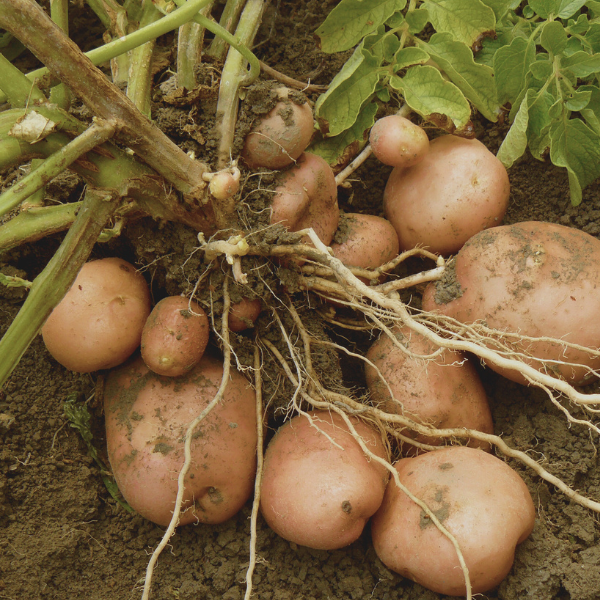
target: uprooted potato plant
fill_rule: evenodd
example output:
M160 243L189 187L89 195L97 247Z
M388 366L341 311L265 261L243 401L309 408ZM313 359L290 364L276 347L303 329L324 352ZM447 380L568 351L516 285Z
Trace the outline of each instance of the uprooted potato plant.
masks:
M5 109L0 114L0 167L4 170L31 162L30 172L0 195L0 211L8 217L0 228L0 248L5 250L68 230L56 254L33 283L2 275L3 284L28 287L28 298L0 344L0 382L3 386L33 338L70 287L96 244L112 239L144 217L181 223L198 235L198 245L187 259L202 257L195 279L178 291L211 309L212 339L224 356L223 376L217 392L205 410L189 423L185 437L185 463L179 473L177 499L165 536L149 560L143 595L150 598L153 568L179 523L195 428L225 394L231 369L239 368L254 385L256 396L258 463L251 527L255 533L261 486L263 429L271 411L264 410L263 399L291 416L315 410L331 411L342 419L367 456L387 469L396 483L451 542L461 565L467 598L472 597L469 571L458 542L432 509L403 485L391 461L398 456L395 444L425 452L439 443L493 446L499 454L520 461L576 503L600 513L600 501L584 497L550 473L526 453L509 447L501 437L462 426L442 429L404 414L401 400L395 399L396 409L367 397L358 397L340 384L336 362L355 353L338 341L329 340L318 323L325 321L341 330L379 330L406 356L435 364L444 349L469 353L493 368L544 390L569 421L599 434L597 416L600 394L586 394L569 382L569 370L581 370L583 380L597 377L599 351L559 335L525 334L526 327L495 326L482 317L471 320L418 309L410 302L411 294L430 281L448 283L460 266L422 249L408 249L375 268L348 267L333 254L329 245L338 224L335 190L317 209L306 209L288 229L276 223L292 223L287 206L269 207L277 185L273 170L249 169L237 159L250 126L237 120L240 98L251 95L260 74L291 87L304 87L260 63L250 51L265 6L263 0L228 1L219 25L209 17L213 3L206 0L126 3L126 8L111 0L89 3L106 29L105 44L85 55L67 38L67 2L50 2L50 19L38 4L27 0L0 0L0 20L8 50L0 55L0 83ZM149 118L153 76L158 63L152 61L156 37L178 29L176 65L162 92L174 103L216 97L210 166L174 144ZM71 169L87 183L83 201L45 207L40 189L66 169ZM234 339L229 328L231 302L260 298L267 326ZM353 419L357 416L376 426L387 437L388 459L374 453L357 432ZM45 66L27 77L7 58L19 39ZM411 351L394 332L399 325L425 338L435 350L423 354ZM427 270L399 277L399 267L417 254L432 263ZM524 261L543 265L547 252L542 243L532 242ZM253 534L246 597L250 598L256 550ZM370 147L335 180L340 186L369 152ZM300 178L290 197L299 196L312 184ZM262 88L277 102L280 85L271 83ZM550 273L550 279L578 278L574 261L568 275ZM333 207L333 215L327 223L312 218ZM300 152L290 162L315 160L314 173L323 167L317 159L299 158ZM206 30L215 36L201 57ZM359 149L354 142L344 160L349 163ZM542 342L555 350L547 355L536 352ZM190 128L190 136L196 140L209 133ZM110 77L93 65L106 65L110 60ZM361 360L381 375L373 361L360 355ZM524 281L521 292L525 294L532 284ZM273 141L270 131L256 133ZM277 209L284 215L271 221Z

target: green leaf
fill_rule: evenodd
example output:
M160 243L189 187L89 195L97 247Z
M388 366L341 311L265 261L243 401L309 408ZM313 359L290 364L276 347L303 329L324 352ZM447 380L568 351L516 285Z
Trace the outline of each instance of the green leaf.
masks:
M586 6L588 9L592 14L592 16L597 17L595 16L600 16L600 2L596 0L589 0L586 2Z
M584 86L580 86L578 90L579 93L586 92L590 92L590 99L585 108L581 110L581 113L589 127L591 127L596 133L600 135L600 87L589 85Z
M554 55L562 53L567 44L568 37L563 25L557 21L550 21L545 24L542 30L540 41L543 48Z
M552 63L548 60L537 60L530 65L530 71L534 78L540 81L545 81L552 76L553 72L553 67Z
M386 22L386 25L390 27L391 28L396 28L400 27L404 24L405 20L404 15L400 12L396 12L398 13L394 13Z
M494 56L494 71L496 75L496 84L498 91L498 99L501 104L507 101L513 103L519 95L525 84L526 76L529 70L530 66L535 60L535 45L531 39L526 40L519 37L513 40L510 45L499 49Z
M396 72L409 66L426 63L430 58L429 54L420 48L414 47L408 47L399 51L395 58L393 68L395 73Z
M430 20L436 31L450 33L458 40L463 42L470 47L483 35L493 33L495 29L496 19L493 10L487 6L480 0L424 0L423 5L428 11Z
M528 90L529 98L528 142L530 151L535 158L542 159L542 155L546 152L550 144L549 133L551 122L549 115L550 109L556 100L551 94L545 91Z
M450 119L457 129L462 129L469 121L471 113L469 104L462 93L453 83L446 81L434 66L413 66L404 77L393 76L390 81L390 85L395 89L403 92L404 98L409 107L425 119L437 121L436 115L443 115Z
M570 35L582 35L586 33L590 25L589 20L587 14L579 14L577 21L570 19L568 22L567 33Z
M527 133L529 118L529 107L530 93L534 90L529 90L522 101L517 113L515 119L501 145L497 154L497 158L503 163L506 168L510 168L518 158L523 155L527 147Z
M322 157L332 166L336 166L346 150L353 142L362 142L366 140L365 132L369 130L373 126L378 107L375 103L369 103L360 112L353 126L335 137L323 139L311 145L309 151Z
M587 90L583 90L579 89L579 90L573 92L571 96L565 101L565 105L568 110L578 112L584 109L589 103L592 95L591 91Z
M600 176L600 136L579 119L575 119L562 119L552 125L550 136L551 141L550 152L550 158L556 166L567 168L568 172L572 204L576 206L582 201L582 190Z
M425 27L429 21L429 15L426 9L420 8L407 12L406 17L406 21L409 25L409 32L412 34L416 34L421 32Z
M376 89L376 95L379 100L385 103L389 102L391 98L390 90L386 87L381 87L383 88Z
M561 71L565 68L573 74L576 78L586 77L594 73L600 72L600 54L592 55L585 52L577 52L569 57L564 57L561 61Z
M471 49L466 44L454 40L449 33L435 33L428 42L422 44L435 62L458 88L462 91L465 96L479 111L484 117L493 122L497 121L500 110L497 100L497 94L493 70L489 67L475 63Z
M507 14L509 10L514 10L520 5L521 1L519 0L482 0L483 3L494 11L495 15L497 21L499 21Z
M529 0L529 5L535 12L538 15L544 19L546 19L551 15L565 19L572 17L577 11L585 5L587 0Z
M592 23L584 37L585 43L589 45L590 50L595 53L596 52L600 52L600 23Z
M380 65L380 61L368 51L363 48L361 44L332 81L327 91L319 97L315 106L315 114L322 130L329 137L335 136L351 127L355 122L361 109L374 93L379 80L380 75L377 69Z
M315 32L321 42L321 50L327 53L340 52L350 49L360 42L362 38L371 33L384 23L395 13L403 9L406 4L406 0L341 0L329 14L324 22Z

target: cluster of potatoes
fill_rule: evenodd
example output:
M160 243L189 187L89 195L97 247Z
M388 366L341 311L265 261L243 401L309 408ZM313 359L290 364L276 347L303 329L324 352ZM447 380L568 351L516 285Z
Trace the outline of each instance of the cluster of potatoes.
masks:
M538 222L499 227L508 203L509 185L505 168L480 142L446 134L430 142L424 131L408 120L395 115L377 121L369 137L375 157L394 167L385 190L384 217L347 214L347 234L344 243L331 243L340 221L334 173L323 159L305 151L314 130L309 104L297 103L282 89L279 103L248 135L242 156L248 166L282 170L271 208L271 220L293 231L311 227L346 265L374 269L419 244L447 257L455 252L454 273L460 291L449 300L441 296L438 282L427 286L422 307L470 324L484 321L489 327L535 336L555 337L581 345L600 346L600 325L593 324L599 301L592 292L600 285L600 241L576 230ZM374 548L386 566L440 594L465 594L465 581L454 545L396 484L396 479L425 504L459 543L475 594L496 586L511 569L516 546L531 533L536 515L531 497L520 476L483 444L444 447L424 453L414 449L394 464L394 477L385 465L391 451L380 430L356 416L348 417L362 445L339 414L315 410L291 419L277 431L266 449L261 494L261 511L268 525L285 539L317 549L337 549L357 540L370 518ZM108 453L115 478L125 498L141 515L164 527L170 521L177 491L177 475L183 464L183 440L188 425L214 398L223 374L222 361L207 355L208 319L199 305L184 298L165 298L151 311L147 284L131 265L117 258L88 263L42 330L48 350L68 369L84 372L115 367L106 380L105 401ZM493 423L484 389L469 356L448 350L441 351L408 327L395 327L392 336L381 336L367 353L366 379L373 403L385 410L440 428L467 428L492 433ZM235 514L251 496L255 479L257 440L254 391L243 375L233 370L223 399L199 425L192 440L192 466L186 478L181 523L221 523ZM527 354L529 365L575 383L586 383L600 362L577 347L513 339L515 350ZM244 303L231 310L230 329L241 331L257 318L261 305ZM492 363L491 367L517 382L528 383L519 372ZM422 444L437 445L438 439L403 432ZM141 345L141 358L120 365ZM566 359L581 366L567 369L557 361Z

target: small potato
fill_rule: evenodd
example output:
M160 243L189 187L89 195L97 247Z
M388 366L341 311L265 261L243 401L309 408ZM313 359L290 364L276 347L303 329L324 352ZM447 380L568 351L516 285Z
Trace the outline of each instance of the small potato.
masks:
M396 167L410 167L421 161L429 150L429 140L425 131L407 119L398 115L391 115L380 119L375 123L370 132L369 141L376 159L385 164Z
M330 244L334 256L342 261L347 266L358 267L368 269L374 269L390 261L398 255L399 247L397 235L392 225L385 219L376 216L350 213L342 216L338 230L342 232L344 238L342 242Z
M368 519L380 506L388 478L388 472L382 465L366 458L357 441L352 437L343 419L337 414L324 411L310 412L314 425L303 415L296 417L279 429L266 450L261 492L261 511L268 525L283 538L298 544L317 549L338 549L351 543L359 537ZM370 450L376 455L385 458L386 454L380 434L355 417L352 422ZM344 449L333 446L331 439Z
M446 529L456 537L468 568L473 594L482 593L496 586L506 577L513 563L516 546L527 538L533 529L535 518L535 509L527 487L516 471L494 456L476 449L456 446L438 450L413 458L401 459L395 466L402 484L427 505ZM382 506L373 517L371 528L374 547L379 558L390 569L437 593L453 596L465 595L465 582L455 549L450 540L441 533L423 510L398 488L393 477L388 486Z
M141 341L141 355L146 365L154 372L160 375L173 377L185 374L202 358L209 339L209 324L207 315L198 303L181 296L172 296L163 299L154 307L143 329ZM190 304L193 314L189 309Z
M408 250L419 245L427 247L430 251L445 255L457 252L468 239L483 229L499 225L507 209L510 187L506 170L500 161L478 140L470 140L451 135L444 135L431 142L429 151L421 162L412 167L394 169L389 177L384 194L384 205L385 213L397 232L401 250Z
M427 287L423 299L423 309L442 313L468 324L483 321L488 327L532 337L552 337L583 346L595 348L600 347L600 294L600 241L588 234L572 228L544 222L525 222L512 225L492 228L472 237L457 255L453 270L449 270L443 280ZM507 339L517 352L525 352L534 358L526 361L538 369L580 385L597 380L589 369L600 370L600 358L576 349L545 341L517 340ZM518 371L502 368L487 362L489 367L511 380L525 384L529 383ZM566 362L582 365L577 367L566 366Z
M271 169L281 169L293 163L304 151L308 147L314 131L314 124L312 110L307 102L298 105L297 100L301 95L286 88L279 88L277 92L281 100L268 114L260 118L246 137L242 154L243 159L250 168L264 167Z
M203 411L215 396L223 375L223 362L205 355L197 366L184 377L164 378L149 371L140 358L112 372L107 379L105 389L106 436L109 460L118 486L124 497L139 514L159 525L166 526L170 521L177 493L177 476L184 462L184 437L190 422ZM238 512L252 493L255 475L257 438L255 410L255 394L247 380L233 368L223 399L213 408L195 429L191 444L192 462L184 482L183 511L180 520L181 525L198 522L214 524L226 521Z
M241 301L231 305L228 322L230 331L240 332L246 329L253 327L254 323L258 317L262 309L262 304L260 299L252 299L244 298Z
M271 207L271 224L281 224L291 231L296 231L312 227L320 239L324 244L329 245L338 226L339 216L337 197L337 187L334 174L330 167L324 159L314 154L303 153L296 164L282 174L274 195Z
M47 349L58 362L70 370L83 373L115 367L125 361L140 344L143 326L150 312L150 293L144 277L130 264L119 258L108 258L89 262L82 267L73 285L48 318L41 331Z
M418 357L432 355L437 350L436 345L404 325L393 330L398 342L415 356L411 358L397 346L390 337L384 334L369 349L367 357L378 369L385 381L380 377L375 368L366 364L366 380L373 400L381 404L381 408L393 414L403 414L419 422L439 428L466 428L493 434L493 422L485 391L475 368L464 354L447 350L430 360ZM424 435L412 434L404 430L403 434L413 437L416 441L432 445L441 444L442 439ZM467 445L489 449L489 445L471 439Z

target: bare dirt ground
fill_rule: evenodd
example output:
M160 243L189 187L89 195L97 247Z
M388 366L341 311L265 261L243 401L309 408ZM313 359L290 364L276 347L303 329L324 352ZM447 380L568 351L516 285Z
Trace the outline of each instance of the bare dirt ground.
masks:
M63 402L74 393L81 402L89 398L96 446L104 453L103 416L93 397L97 377L69 373L49 356L38 336L0 396L0 599L46 599L127 600L140 597L140 585L150 553L162 536L163 529L123 509L109 495L83 441L63 416ZM595 515L569 502L563 495L517 464L512 464L526 480L538 510L534 534L518 548L514 568L500 587L484 596L490 599L517 600L522 598L588 600L600 598L600 528ZM260 600L438 600L439 596L388 571L375 556L367 527L362 537L348 548L332 552L311 550L282 540L260 520L257 545L260 558L254 578L254 597ZM481 373L491 403L496 433L542 462L546 468L585 495L600 499L600 475L596 445L587 430L568 425L542 392L514 384L482 368ZM220 526L187 526L179 529L160 559L155 575L152 597L158 600L240 600L244 594L244 578L248 563L250 504L235 518ZM311 34L336 2L280 1L269 7L256 51L267 64L302 80L310 76L315 83L327 83L340 66L340 60L318 52ZM565 172L527 158L511 169L511 204L505 221L546 220L576 227L597 237L600 233L600 185L590 185L579 208L571 208ZM179 285L174 274L193 248L194 233L181 227L160 227L149 220L137 223L120 239L99 249L97 256L119 255L143 267L152 264L145 272L156 297ZM352 194L344 193L340 201L342 210L379 212L387 171L370 160L357 174ZM49 239L0 257L0 265L30 279L40 271L60 241ZM23 300L22 292L0 288L0 330L4 333ZM478 121L477 134L492 150L498 149L503 129ZM79 183L66 179L52 193L67 195L75 193ZM351 341L360 347L367 341L358 337ZM351 383L364 386L360 373ZM155 106L157 118L164 107Z

